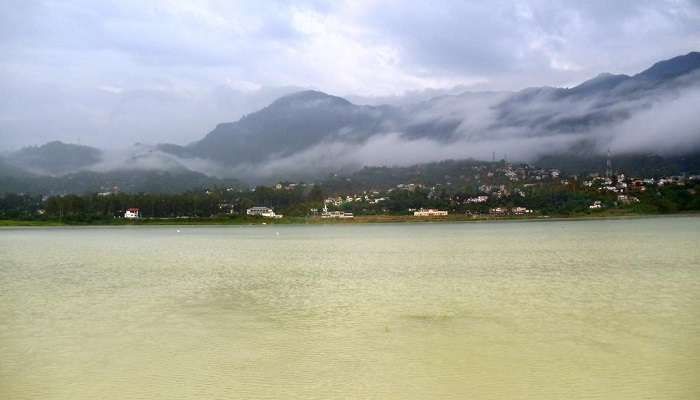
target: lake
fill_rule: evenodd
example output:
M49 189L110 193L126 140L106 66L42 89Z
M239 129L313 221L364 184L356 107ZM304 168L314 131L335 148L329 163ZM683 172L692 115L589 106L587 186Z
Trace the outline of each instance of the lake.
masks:
M0 398L5 399L600 399L700 399L700 217L590 221L214 227L29 228L0 230Z

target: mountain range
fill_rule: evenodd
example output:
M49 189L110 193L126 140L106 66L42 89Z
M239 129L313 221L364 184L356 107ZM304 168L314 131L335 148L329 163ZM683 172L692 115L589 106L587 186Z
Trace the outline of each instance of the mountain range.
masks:
M506 158L513 161L529 161L578 158L593 159L611 151L615 156L652 155L660 157L695 157L700 147L700 116L696 111L700 102L700 52L691 53L662 61L635 75L603 74L570 88L539 87L513 92L466 92L456 95L446 95L411 104L370 106L354 104L344 98L309 90L281 97L266 107L235 122L220 123L200 140L186 145L171 144L139 145L118 151L101 150L85 146L53 142L7 154L0 158L0 176L65 176L87 171L98 176L116 171L166 171L170 173L237 178L249 182L286 178L313 178L333 172L357 170L366 165L405 165L449 159L479 159Z

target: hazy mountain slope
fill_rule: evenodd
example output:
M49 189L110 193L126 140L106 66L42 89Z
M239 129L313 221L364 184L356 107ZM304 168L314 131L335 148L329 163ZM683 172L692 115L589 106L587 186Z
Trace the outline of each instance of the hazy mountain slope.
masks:
M700 88L700 53L695 52L656 63L650 68L634 76L602 74L575 87L569 89L559 88L532 88L521 91L497 106L498 112L498 121L493 128L526 128L537 134L572 133L585 132L595 128L606 126L629 119L635 112L652 106L655 102L664 102L678 96L681 92Z
M45 194L90 193L110 191L115 187L121 192L142 193L180 193L192 190L201 190L205 188L239 186L238 182L233 179L221 179L212 177L196 172L184 170L173 171L155 170L142 170L122 169L105 172L84 171L58 176L39 176L35 175L19 177L15 175L3 174L0 169L0 193L30 193Z
M59 175L78 170L85 167L98 163L101 159L101 150L87 146L73 144L69 144L58 141L53 141L40 146L36 146L26 147L9 155L6 162L16 167L37 173L47 175Z
M10 177L19 179L34 176L32 173L22 168L18 167L10 162L6 159L0 156L0 177Z
M386 107L357 106L341 98L314 91L303 91L282 97L260 111L248 115L236 122L220 124L201 140L185 147L169 145L160 145L161 150L183 156L192 156L215 160L228 164L253 163L261 162L274 157L284 157L307 148L321 141L340 141L353 142L360 141L382 130L382 125L386 123L389 116Z
M700 52L692 52L685 55L675 57L668 60L661 61L656 63L651 67L635 76L638 79L645 79L658 82L665 80L672 79L697 70L700 65Z
M23 169L17 167L7 162L4 158L0 158L0 193L18 193L27 191L28 187L27 182L29 182L36 178L35 175Z

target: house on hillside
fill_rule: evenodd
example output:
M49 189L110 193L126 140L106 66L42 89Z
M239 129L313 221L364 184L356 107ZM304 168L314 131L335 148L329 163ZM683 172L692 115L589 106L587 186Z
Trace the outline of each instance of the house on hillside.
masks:
M443 210L429 209L422 209L422 208L414 212L414 216L446 216L448 215L448 211Z
M320 217L325 219L332 218L343 219L350 218L354 218L354 217L353 213L340 211L329 211L326 205L325 207L325 204L323 210Z
M631 204L640 202L640 201L637 197L629 195L618 195L617 197L617 201L624 205L629 205Z
M489 215L494 216L504 216L508 215L508 209L503 207L497 207L495 208L491 208L489 211Z
M480 196L468 198L466 201L466 203L470 204L485 203L488 201L489 197L484 195L480 195Z
M603 207L603 205L601 201L596 200L596 201L593 202L593 204L589 205L589 209L602 209Z
M523 207L514 207L512 208L511 209L511 213L514 215L518 216L532 214L533 212L533 210Z
M140 210L139 208L129 208L125 211L124 216L124 218L131 219L137 219L141 217Z
M267 218L271 218L278 219L283 217L283 215L275 213L272 209L268 207L257 206L255 207L251 207L246 210L246 214L250 216L261 216Z

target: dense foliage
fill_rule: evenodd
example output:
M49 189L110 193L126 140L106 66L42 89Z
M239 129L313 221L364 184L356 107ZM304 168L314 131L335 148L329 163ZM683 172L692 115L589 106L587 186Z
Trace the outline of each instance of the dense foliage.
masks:
M33 195L6 194L0 197L0 219L60 221L82 223L114 221L120 219L127 208L140 208L143 218L233 218L244 215L247 208L258 205L271 206L276 212L291 216L308 216L311 209L320 209L323 205L325 188L318 185L299 185L292 188L275 188L262 186L249 190L220 189L176 194L143 193L139 194L118 193L105 195L96 194L55 196L44 198ZM468 198L477 194L473 189L437 186L430 188L419 186L412 190L394 189L384 192L375 192L374 197L382 196L382 201L374 201L368 196L360 196L329 208L352 212L358 215L393 214L406 216L412 209L425 208L445 209L453 213L488 214L492 207L523 207L534 210L538 215L569 216L615 211L633 213L666 213L700 211L700 183L692 181L685 185L651 186L646 190L634 194L639 202L620 203L615 194L584 187L575 182L567 184L550 183L530 186L522 191L502 196L490 196L486 202L476 204L467 202ZM604 206L600 211L588 208L595 201L600 201Z
M176 218L180 217L205 218L227 215L244 215L247 208L261 204L297 215L305 215L310 207L320 207L323 196L319 187L309 186L291 190L277 190L267 187L259 187L253 190L241 191L218 189L196 192L187 192L179 194L145 193L136 194L120 193L101 195L97 194L54 196L43 199L39 196L10 194L0 196L0 219L22 219L59 220L81 222L104 221L122 217L127 208L139 208L143 218Z

